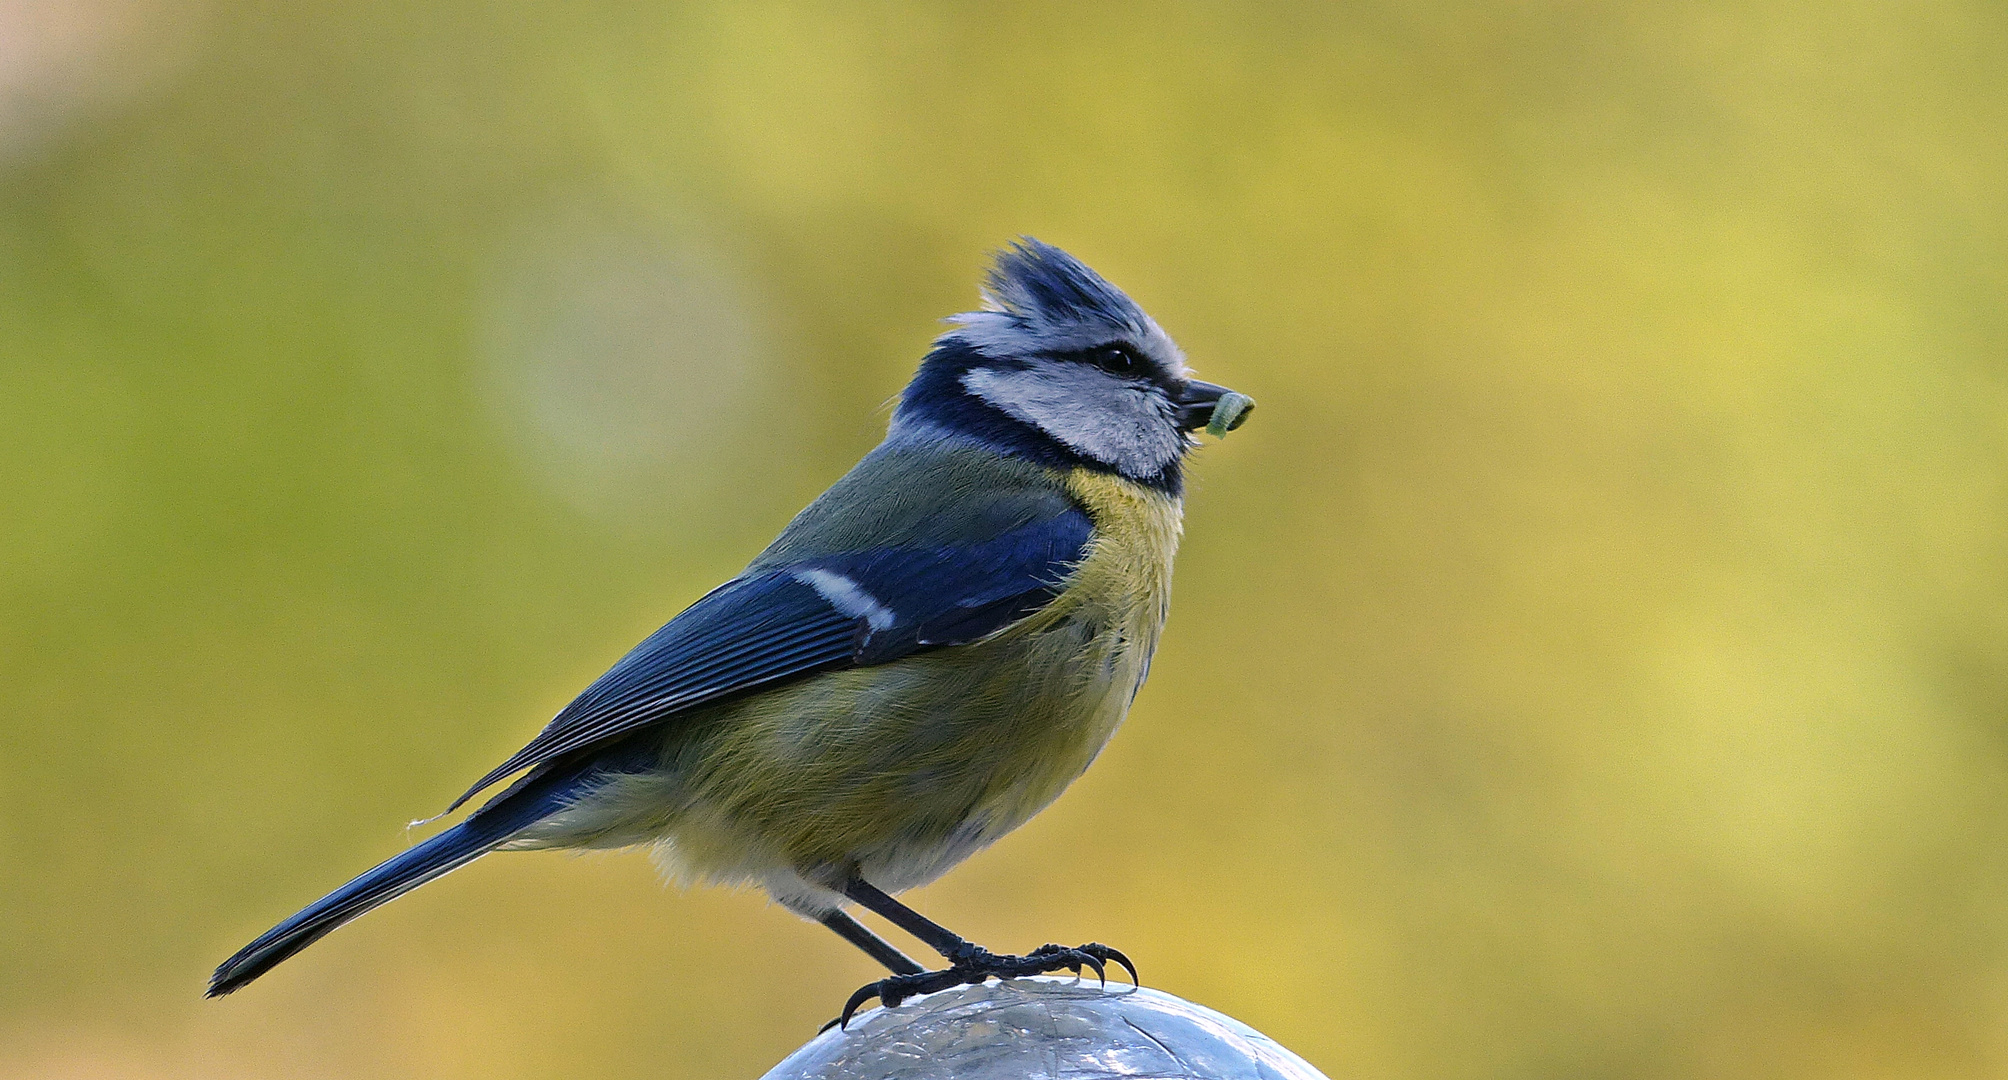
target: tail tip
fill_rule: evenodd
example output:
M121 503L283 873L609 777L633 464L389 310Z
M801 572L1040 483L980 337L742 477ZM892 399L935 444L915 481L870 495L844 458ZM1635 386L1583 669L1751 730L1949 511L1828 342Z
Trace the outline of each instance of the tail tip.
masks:
M210 977L203 994L205 999L213 999L225 996L240 988L248 982L249 978L236 977L236 973L231 970L231 965L226 963L217 968Z
M226 960L215 969L209 979L203 995L205 999L219 998L235 992L260 977L278 963L296 951L298 947L276 953L268 947L259 947L265 944L262 938ZM303 946L313 938L298 943Z

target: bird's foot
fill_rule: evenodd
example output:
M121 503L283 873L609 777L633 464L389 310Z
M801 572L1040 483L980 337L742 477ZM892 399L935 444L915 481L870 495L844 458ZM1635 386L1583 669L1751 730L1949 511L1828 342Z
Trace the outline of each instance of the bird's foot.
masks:
M973 946L944 969L889 977L859 988L848 1000L839 1018L824 1026L846 1026L860 1006L876 997L884 1007L890 1008L913 996L941 991L957 986L979 984L991 978L1017 978L1069 969L1078 976L1087 967L1106 983L1106 964L1113 961L1127 971L1133 984L1138 982L1135 965L1119 950L1093 942L1072 948L1049 943L1023 956L995 954Z

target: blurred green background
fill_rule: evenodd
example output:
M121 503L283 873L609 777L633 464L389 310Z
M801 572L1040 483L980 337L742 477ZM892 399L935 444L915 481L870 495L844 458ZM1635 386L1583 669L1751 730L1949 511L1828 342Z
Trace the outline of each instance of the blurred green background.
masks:
M1200 373L1260 399L1256 421L1197 460L1173 618L1150 685L1103 761L1047 814L915 899L941 920L1000 948L1099 938L1138 957L1146 980L1264 1028L1338 1079L2008 1076L2008 44L2002 4L1369 2L1350 4L251 3L221 0L0 0L0 1078L750 1077L805 1039L872 970L849 946L746 893L666 891L640 855L493 857L350 926L232 999L198 999L209 967L269 924L419 835L405 830L514 748L626 647L725 576L868 447L941 316L971 307L986 251L1021 232L1066 246L1133 293L1181 341Z

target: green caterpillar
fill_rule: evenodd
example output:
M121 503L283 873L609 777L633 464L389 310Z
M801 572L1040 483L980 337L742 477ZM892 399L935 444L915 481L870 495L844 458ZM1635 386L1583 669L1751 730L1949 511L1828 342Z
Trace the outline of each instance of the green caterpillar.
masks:
M1230 391L1221 396L1215 405L1211 418L1205 430L1216 438L1223 438L1229 432L1239 427L1255 407L1255 399L1239 393Z

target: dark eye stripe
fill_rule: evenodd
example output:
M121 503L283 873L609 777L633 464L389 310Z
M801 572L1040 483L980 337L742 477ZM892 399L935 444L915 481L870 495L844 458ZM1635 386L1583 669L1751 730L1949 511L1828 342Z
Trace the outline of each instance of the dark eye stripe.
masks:
M1121 344L1112 344L1089 350L1082 359L1112 374L1127 378L1147 377L1153 373L1150 365L1129 346Z

